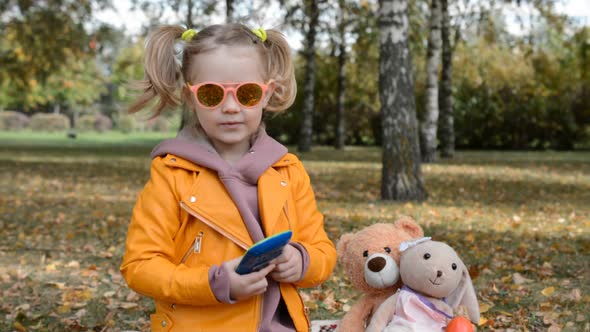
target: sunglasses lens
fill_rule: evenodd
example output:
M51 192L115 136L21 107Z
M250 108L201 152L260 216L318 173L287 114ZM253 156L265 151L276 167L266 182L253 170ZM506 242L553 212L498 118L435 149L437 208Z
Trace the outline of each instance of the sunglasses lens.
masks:
M215 84L206 84L201 86L200 86L196 92L197 100L203 105L207 107L213 107L219 105L223 99L224 95L224 90L222 87Z
M236 94L239 103L244 106L249 107L254 106L258 104L262 98L263 92L262 87L256 84L252 83L249 83L242 85L237 89Z

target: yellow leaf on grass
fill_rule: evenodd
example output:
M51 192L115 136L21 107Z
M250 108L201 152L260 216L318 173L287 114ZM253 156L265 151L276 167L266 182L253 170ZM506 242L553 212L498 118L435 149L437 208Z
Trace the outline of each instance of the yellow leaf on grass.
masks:
M67 313L71 311L71 307L68 305L63 305L57 308L57 312L61 314Z
M555 287L551 286L552 287L548 287L542 290L541 293L542 294L547 297L551 296L555 291Z
M488 322L488 320L484 317L482 316L481 315L478 323L478 326L482 326Z
M484 313L488 311L492 306L493 308L493 305L487 303L483 303L483 302L479 304L480 312L480 313Z
M16 330L20 332L25 332L27 331L26 327L24 327L21 323L17 322L15 322L14 325L13 325Z
M553 308L552 304L549 302L544 302L540 304L540 310L545 311L551 311Z
M65 283L59 282L48 282L47 285L53 286L57 288L57 289L64 290L66 287Z
M512 276L508 275L509 276L502 277L501 280L503 283L508 283L512 281Z

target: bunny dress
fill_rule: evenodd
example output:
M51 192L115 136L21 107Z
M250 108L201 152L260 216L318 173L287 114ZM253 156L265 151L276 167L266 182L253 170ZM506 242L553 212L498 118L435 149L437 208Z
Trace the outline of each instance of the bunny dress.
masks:
M423 296L407 286L403 286L399 292L396 304L395 314L391 322L385 328L382 332L396 332L401 331L406 332L440 332L445 330L447 323L447 319L453 318L443 311L435 307L433 303Z

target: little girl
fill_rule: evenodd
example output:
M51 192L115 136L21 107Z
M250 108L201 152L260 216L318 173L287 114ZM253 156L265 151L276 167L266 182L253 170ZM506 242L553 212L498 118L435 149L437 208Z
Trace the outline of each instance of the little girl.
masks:
M241 24L212 25L198 32L173 26L161 27L150 36L146 45L144 92L130 108L132 113L152 104L156 113L181 105L193 111L194 117L175 138L162 142L152 152L151 176L137 200L129 227L121 271L130 288L155 300L156 311L151 317L151 331L309 331L309 320L297 287L314 287L328 279L336 263L336 250L323 229L323 216L318 210L308 175L301 162L282 145L267 135L262 122L263 111L276 112L289 108L295 98L296 87L289 47L283 36L275 30L251 30ZM292 230L292 242L283 249L282 255L261 270L243 275L236 274L235 269L246 250L257 241L286 230Z

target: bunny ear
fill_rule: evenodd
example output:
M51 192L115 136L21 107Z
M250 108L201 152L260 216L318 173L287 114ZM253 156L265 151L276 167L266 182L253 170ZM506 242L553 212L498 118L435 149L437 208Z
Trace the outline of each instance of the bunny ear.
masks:
M479 321L480 316L478 300L477 301L476 293L467 269L463 262L461 262L462 273L462 277L460 282L456 289L446 298L450 306L455 310L460 306L466 306L470 320L477 325Z

